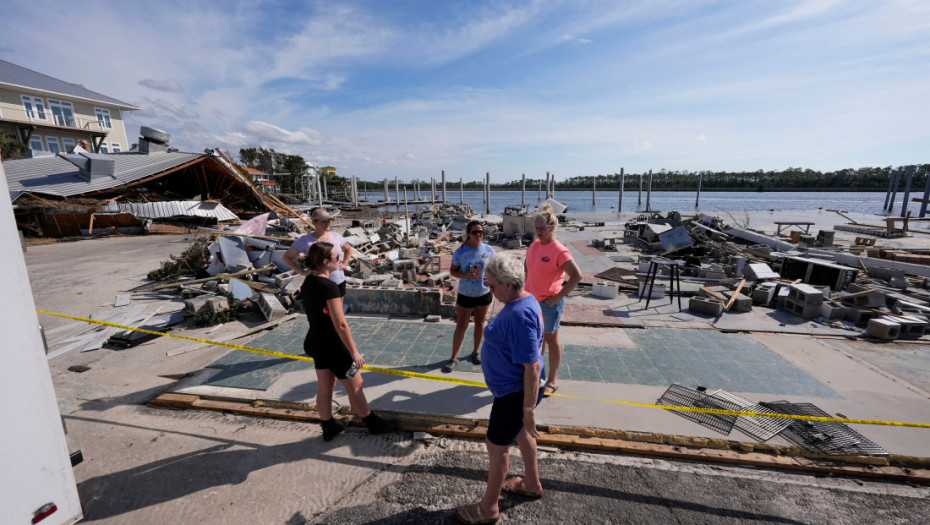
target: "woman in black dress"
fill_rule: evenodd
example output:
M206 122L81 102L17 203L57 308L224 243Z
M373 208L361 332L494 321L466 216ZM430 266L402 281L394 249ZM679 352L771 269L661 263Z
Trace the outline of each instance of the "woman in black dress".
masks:
M313 359L318 382L317 409L320 416L324 441L329 441L345 428L347 422L334 420L332 412L333 393L337 379L341 382L347 393L353 412L360 417L372 434L381 434L393 431L397 426L397 422L379 417L371 411L363 390L363 382L360 370L365 362L354 342L349 325L344 315L342 296L338 286L329 279L330 273L339 269L339 254L334 245L326 242L317 242L310 247L307 259L308 266L314 274L307 276L301 289L304 307L310 326L304 342L304 350Z

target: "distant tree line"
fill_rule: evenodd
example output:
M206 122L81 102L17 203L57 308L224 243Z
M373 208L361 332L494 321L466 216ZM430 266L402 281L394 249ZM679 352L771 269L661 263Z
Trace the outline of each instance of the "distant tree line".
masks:
M708 191L886 191L894 168L889 167L868 167L827 172L792 167L779 171L726 172L722 171L670 171L663 169L653 173L652 189L660 191L691 191L696 189L699 176L701 177L701 189ZM603 175L557 178L556 187L561 190L590 190L595 180L597 189L615 190L619 187L620 173ZM912 191L923 190L930 172L930 164L917 165L912 182ZM639 190L639 173L625 173L624 190ZM522 179L493 186L505 189L521 189ZM537 189L540 179L527 179L527 190ZM483 182L465 183L466 188L481 189ZM904 191L906 173L902 173L898 191ZM648 172L642 173L644 191L648 183Z
M301 179L309 173L309 166L302 156L277 152L273 149L251 147L239 149L239 164L243 166L262 171L272 176L273 180L279 183L281 193L301 193ZM324 176L329 185L341 185L345 182L344 178L330 173ZM248 176L247 172L240 170L244 175Z

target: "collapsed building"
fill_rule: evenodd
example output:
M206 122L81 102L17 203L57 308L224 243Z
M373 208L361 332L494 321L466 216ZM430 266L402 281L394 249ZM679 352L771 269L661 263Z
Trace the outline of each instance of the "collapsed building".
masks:
M138 233L145 230L152 220L176 218L204 219L206 223L250 217L269 210L284 212L281 205L259 191L221 151L208 149L203 153L169 152L167 133L143 127L138 151L106 154L90 152L78 146L70 152L7 161L3 163L19 229L27 236L65 237L106 233Z

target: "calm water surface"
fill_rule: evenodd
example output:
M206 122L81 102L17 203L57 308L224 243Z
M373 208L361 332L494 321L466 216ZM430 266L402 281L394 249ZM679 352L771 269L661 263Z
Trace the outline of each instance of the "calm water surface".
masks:
M683 192L653 192L649 202L649 209L657 211L703 212L736 211L777 211L835 209L862 213L883 214L886 192L715 192L701 191L699 207L695 207L696 193ZM594 199L591 191L557 191L554 198L568 207L568 212L606 212L617 211L619 191L598 191ZM461 193L450 188L447 201L454 204L462 202L470 206L478 213L487 212L482 191L465 191ZM521 205L521 191L491 191L490 213L502 213L505 206ZM647 194L643 192L640 203L637 192L626 190L624 196L621 211L630 212L647 210ZM546 196L535 191L526 191L525 200L527 205L535 207ZM361 201L379 202L384 200L384 192L360 192ZM903 196L899 191L893 210L893 215L899 215ZM915 215L919 212L919 204L911 203L908 209ZM421 198L428 199L429 191L421 191ZM413 192L408 189L407 198L413 200ZM390 191L390 199L395 199L394 191ZM912 197L922 196L912 193Z

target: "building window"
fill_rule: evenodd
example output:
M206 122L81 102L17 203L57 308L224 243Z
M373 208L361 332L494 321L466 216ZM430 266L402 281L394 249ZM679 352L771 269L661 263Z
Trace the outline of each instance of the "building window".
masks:
M62 140L62 144L65 152L71 152L75 146L75 142L74 139L70 138L63 138Z
M47 146L49 151L55 154L61 153L61 147L59 141L57 137L53 137L47 136L46 139Z
M121 147L119 143L112 143L111 142L110 147L112 153L116 153L121 152Z
M101 142L100 147L100 153L109 153L107 143L103 142Z
M109 110L104 108L95 108L95 113L97 118L98 124L101 129L112 129L112 125Z
M33 97L26 95L21 95L26 116L30 120L47 120L43 99L37 97Z
M36 151L43 151L45 150L41 136L36 135L32 135L30 139L30 146L31 150Z
M50 111L52 112L55 124L61 126L76 127L72 103L53 99L48 99L49 107Z

